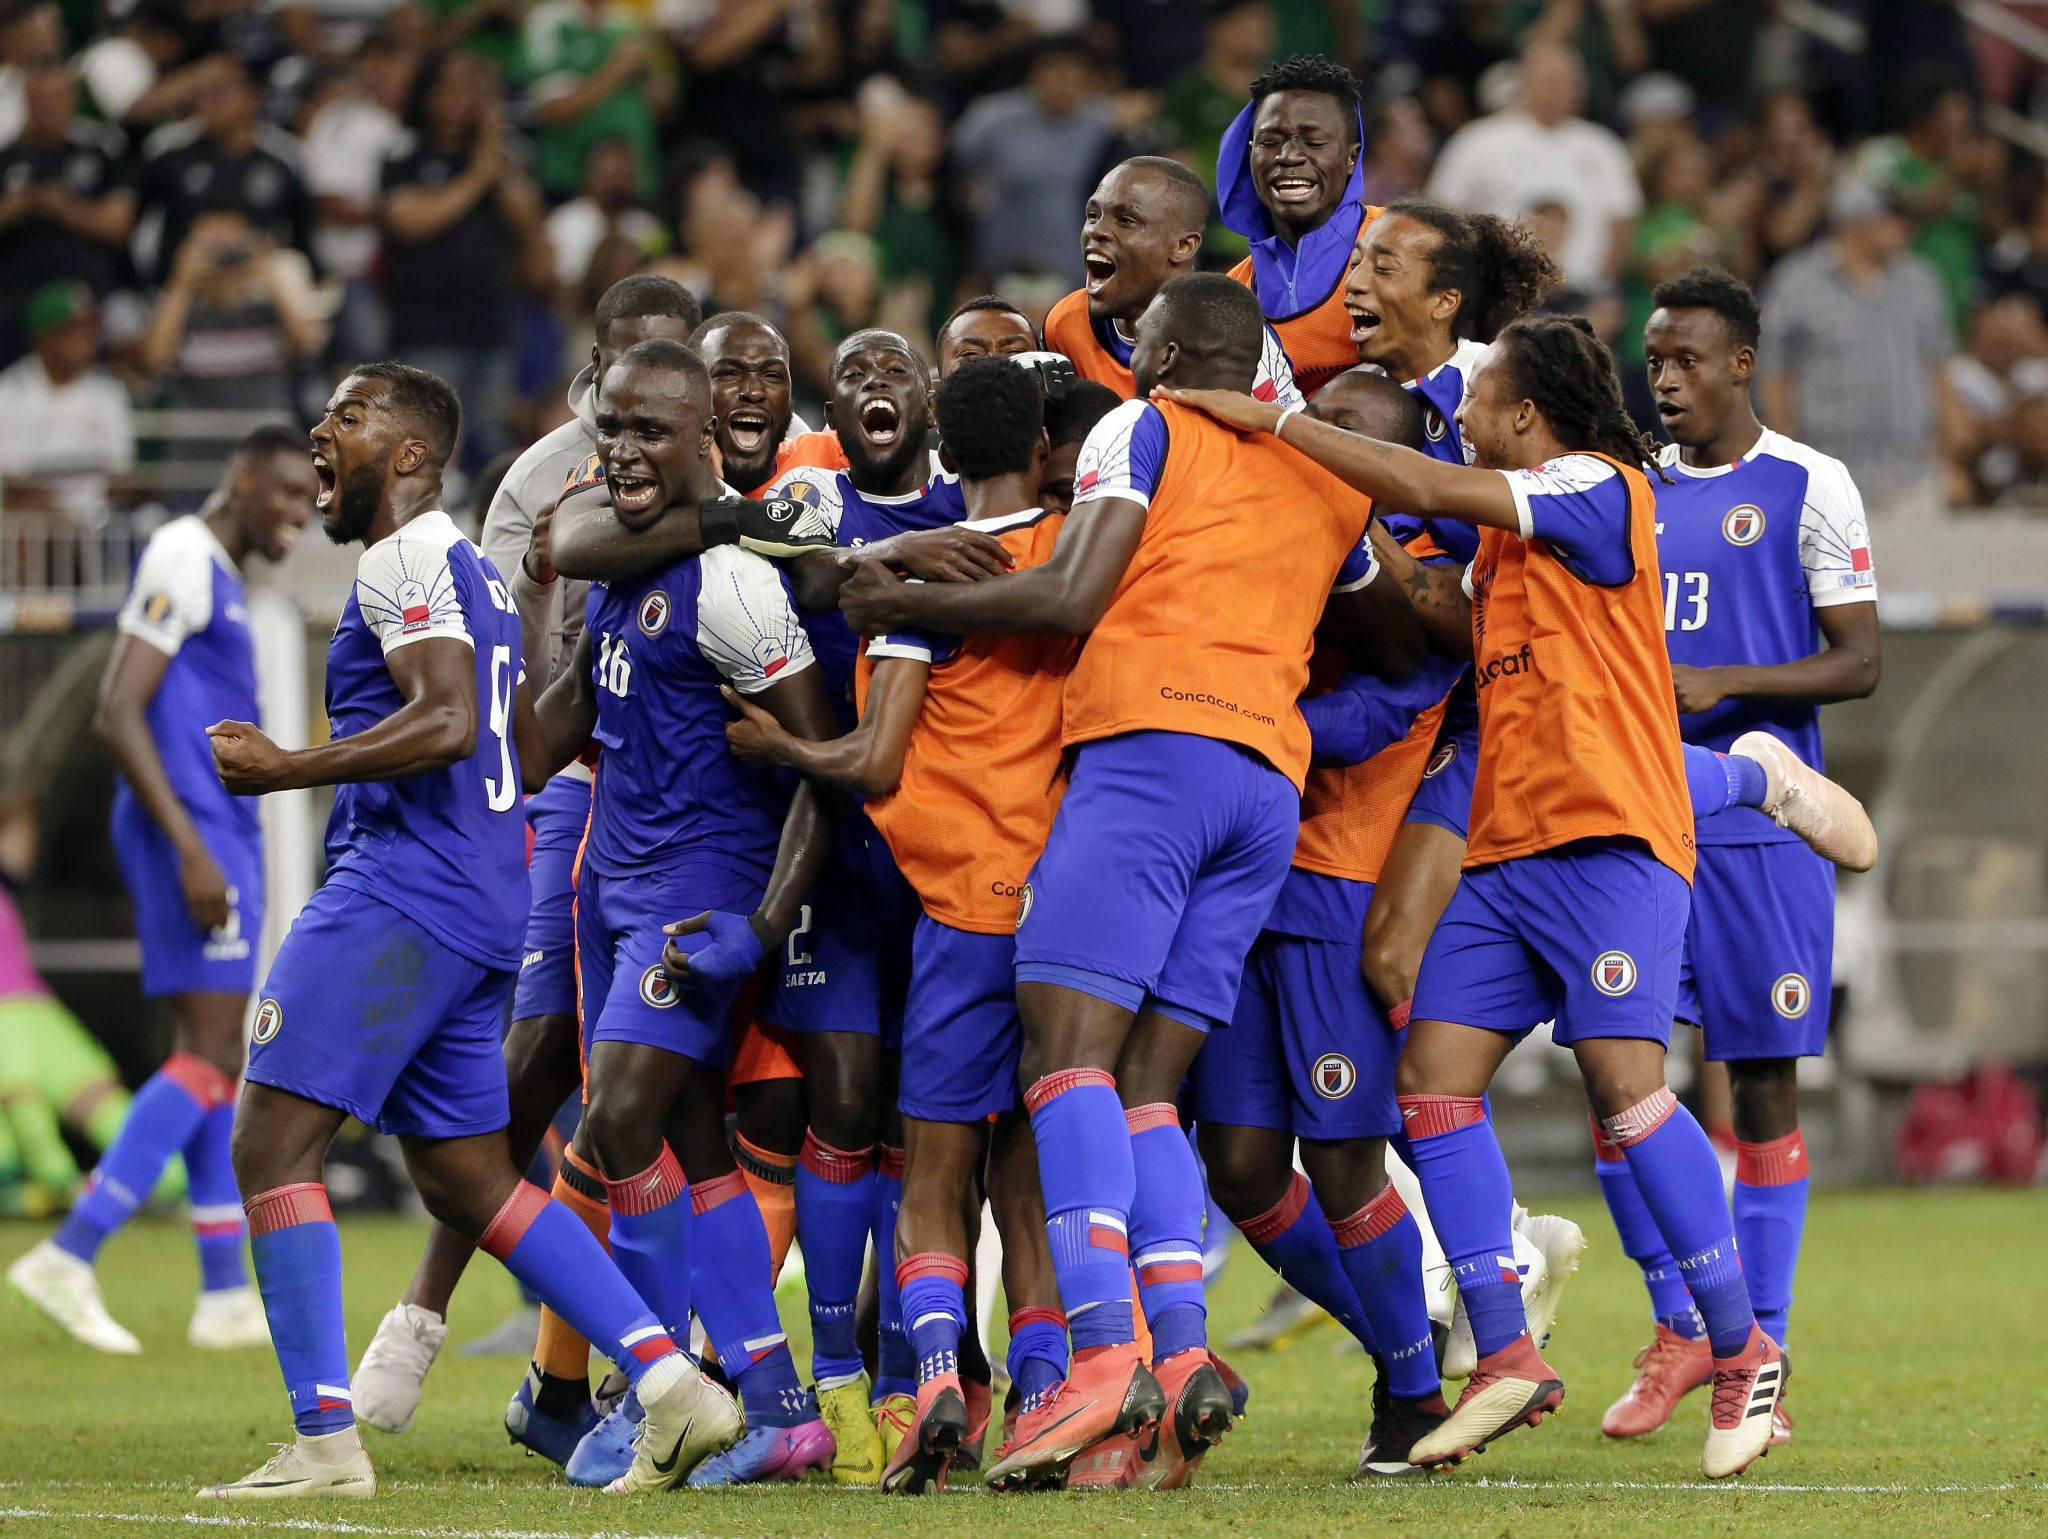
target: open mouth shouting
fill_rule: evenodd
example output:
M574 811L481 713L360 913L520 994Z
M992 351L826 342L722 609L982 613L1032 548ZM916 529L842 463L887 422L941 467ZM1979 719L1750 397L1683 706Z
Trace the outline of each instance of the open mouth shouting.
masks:
M1382 318L1376 311L1347 306L1351 321L1351 337L1354 345L1362 347L1376 335L1382 324Z
M315 507L323 512L328 509L335 495L338 484L338 473L323 454L315 452L311 458L318 484L315 499Z
M736 453L749 462L766 447L772 428L771 420L766 412L755 408L741 407L727 414L725 421L727 434Z
M611 500L616 513L629 518L647 513L655 507L661 494L660 482L631 471L621 472L608 468L606 477Z
M1277 171L1268 179L1267 188L1273 204L1294 207L1313 204L1320 196L1320 180L1315 176L1292 170Z
M862 436L870 445L885 450L898 442L902 431L902 416L897 404L886 396L872 394L861 403L858 413L859 428Z
M1115 277L1118 268L1115 260L1104 252L1092 251L1083 254L1086 292L1092 297L1098 295Z

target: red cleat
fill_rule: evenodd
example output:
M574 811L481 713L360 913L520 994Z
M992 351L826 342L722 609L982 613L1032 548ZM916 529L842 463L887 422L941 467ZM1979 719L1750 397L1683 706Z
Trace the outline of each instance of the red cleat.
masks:
M1136 1483L1148 1489L1180 1489L1188 1486L1208 1449L1221 1441L1233 1425L1231 1392L1206 1349L1196 1348L1181 1352L1158 1365L1157 1376L1168 1403L1156 1460L1144 1464Z
M957 1473L978 1472L981 1468L986 1435L992 1412L993 1394L991 1385L985 1382L962 1378L961 1389L967 1415L967 1429L965 1438L951 1468Z
M880 1479L880 1490L890 1494L918 1495L943 1493L946 1476L969 1428L967 1412L958 1376L947 1374L932 1379L919 1386L914 1419L897 1446Z
M1636 1377L1627 1392L1605 1411L1600 1424L1603 1435L1617 1439L1640 1437L1666 1426L1681 1398L1713 1378L1713 1362L1710 1345L1705 1338L1689 1339L1658 1323L1651 1342L1635 1358Z
M1538 1425L1545 1414L1556 1411L1564 1398L1564 1386L1525 1332L1504 1348L1479 1359L1452 1413L1435 1431L1417 1441L1409 1453L1410 1462L1427 1468L1453 1464L1517 1427Z
M1073 1461L1092 1446L1118 1433L1129 1433L1158 1420L1165 1410L1165 1396L1140 1357L1135 1342L1099 1348L1075 1360L1067 1378L1041 1405L1020 1415L1012 1444L988 1475L989 1484L1000 1487L1063 1482Z

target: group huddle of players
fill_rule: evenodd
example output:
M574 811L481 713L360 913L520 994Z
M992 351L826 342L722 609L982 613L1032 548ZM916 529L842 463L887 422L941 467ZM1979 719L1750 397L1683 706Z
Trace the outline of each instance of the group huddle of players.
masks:
M435 376L373 363L342 380L311 440L253 436L204 510L159 532L140 564L97 719L124 772L114 826L144 945L146 990L175 999L181 1037L73 1215L8 1272L14 1287L95 1347L140 1351L100 1300L91 1262L173 1152L186 1156L205 1275L192 1341L276 1346L299 1436L219 1498L375 1493L356 1423L406 1430L471 1251L489 1251L548 1307L506 1429L578 1483L628 1491L803 1476L919 1494L979 1468L997 1488L1183 1486L1245 1408L1247 1386L1208 1349L1202 1267L1208 1194L1273 1268L1359 1338L1378 1369L1360 1475L1445 1467L1562 1402L1541 1348L1578 1231L1530 1232L1491 1126L1486 1087L1512 1045L1545 1021L1583 1070L1603 1191L1651 1295L1656 1331L1603 1429L1636 1437L1711 1383L1703 1471L1729 1477L1790 1436L1783 1343L1807 1185L1793 1068L1824 1046L1835 866L1876 859L1863 809L1819 772L1818 705L1875 687L1875 588L1859 497L1838 463L1762 427L1749 404L1758 308L1736 278L1701 268L1660 288L1645 345L1670 447L1646 441L1625 415L1611 357L1575 318L1528 318L1558 274L1519 227L1418 202L1363 206L1357 83L1324 59L1269 70L1222 143L1216 201L1253 253L1228 276L1194 271L1212 197L1184 166L1145 156L1112 168L1083 211L1084 286L1033 327L998 296L962 305L929 363L887 331L850 335L833 357L825 432L792 416L789 351L773 325L640 275L605 294L571 420L519 458L471 545L440 508L461 408ZM285 751L258 730L241 563L288 550L312 503L332 540L366 546L326 660L329 742ZM337 1234L321 1177L326 1146L347 1116L398 1136L435 1228L415 1280L349 1376ZM328 873L263 979L242 1064L263 878L252 796L333 784ZM1714 1150L1663 1074L1672 1021L1696 1022L1733 1077L1739 1145L1732 1210ZM984 1205L998 1233L1010 1335L1002 1404L970 1308ZM806 1385L777 1321L773 1285L794 1236L801 1243L814 1347ZM582 1109L551 1196L518 1175L567 1099ZM1457 1321L1425 1298L1426 1242L1456 1281ZM619 1370L592 1392L593 1346Z

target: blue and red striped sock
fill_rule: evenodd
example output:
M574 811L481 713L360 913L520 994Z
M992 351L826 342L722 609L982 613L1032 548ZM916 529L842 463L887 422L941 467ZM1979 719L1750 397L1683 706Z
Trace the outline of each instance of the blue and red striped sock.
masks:
M916 1382L920 1387L933 1379L958 1378L958 1347L966 1326L965 1286L969 1269L964 1259L940 1252L921 1252L903 1259L894 1269L903 1303L903 1312L915 1356Z
M793 1427L811 1418L775 1305L767 1234L758 1207L744 1176L738 1170L691 1185L692 1223L693 1302L714 1353L740 1393L748 1426Z
M1707 1331L1682 1277L1639 1190L1623 1149L1609 1136L1596 1119L1591 1119L1598 1181L1626 1255L1638 1265L1648 1291L1655 1321L1688 1340L1703 1339Z
M296 1183L261 1192L245 1201L257 1282L263 1298L274 1349L285 1380L297 1431L307 1437L344 1431L354 1424L344 1323L340 1245L326 1191L321 1183Z
M1736 1247L1732 1217L1722 1194L1720 1166L1709 1138L1668 1087L1662 1087L1636 1105L1602 1122L1603 1131L1623 1150L1637 1186L1701 1316L1715 1356L1733 1356L1747 1344L1755 1320Z
M1512 1344L1527 1328L1513 1246L1511 1179L1482 1098L1433 1095L1398 1096L1413 1157L1412 1166L1423 1191L1429 1214L1465 1304L1478 1354L1483 1358Z
M664 1143L654 1165L622 1180L604 1179L612 1212L611 1251L618 1270L672 1336L681 1337L688 1331L691 1308L691 1219L687 1181L672 1150Z
M121 1226L150 1194L170 1157L182 1151L215 1108L232 1105L233 1081L205 1059L177 1052L137 1091L120 1131L101 1159L88 1188L52 1237L54 1245L83 1261L93 1262L106 1239Z
M1808 1163L1801 1133L1798 1129L1780 1138L1761 1143L1738 1142L1736 1178L1732 1202L1735 1231L1745 1277L1758 1323L1781 1347L1785 1341L1809 1192Z
M1075 1353L1135 1342L1129 1255L1129 1215L1136 1181L1131 1140L1112 1074L1101 1069L1070 1069L1039 1078L1024 1097L1037 1144L1049 1247Z
M519 1181L481 1236L478 1248L492 1256L580 1334L613 1361L635 1386L650 1367L676 1352L673 1336L614 1260L574 1212L525 1181Z
M1274 1206L1236 1226L1275 1274L1334 1317L1371 1354L1379 1348L1355 1288L1340 1257L1331 1226L1305 1176L1295 1171L1286 1192Z
M1013 1311L1009 1318L1009 1343L1006 1354L1006 1367L1019 1396L1021 1408L1033 1408L1068 1374L1069 1358L1066 1318L1062 1311L1048 1307L1029 1307Z
M1399 1192L1390 1183L1361 1209L1331 1225L1338 1254L1369 1320L1388 1376L1388 1392L1406 1399L1423 1399L1441 1392L1423 1286L1421 1233Z
M1129 1244L1141 1303L1153 1340L1153 1360L1160 1363L1180 1352L1206 1346L1206 1306L1203 1273L1202 1224L1206 1193L1197 1161L1173 1104L1162 1101L1126 1110L1135 1181L1130 1212Z
M863 1370L855 1317L868 1238L874 1220L875 1147L848 1152L828 1146L807 1130L795 1178L796 1231L803 1250L813 1336L814 1375L820 1385L856 1376Z
M191 1222L200 1261L202 1291L215 1291L246 1286L249 1280L245 1260L246 1223L232 1167L231 1146L235 1107L230 1101L208 1112L184 1148Z
M895 1252L895 1229L901 1205L905 1164L905 1150L882 1143L877 1151L872 1238L878 1267L876 1375L873 1390L876 1400L898 1393L914 1395L918 1379L917 1354L905 1329L905 1308L893 1259Z

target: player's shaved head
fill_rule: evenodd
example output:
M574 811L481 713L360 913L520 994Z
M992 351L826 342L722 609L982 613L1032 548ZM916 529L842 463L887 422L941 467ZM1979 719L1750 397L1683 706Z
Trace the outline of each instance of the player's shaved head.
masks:
M1378 369L1361 366L1339 375L1323 387L1305 409L1305 415L1354 433L1424 452L1426 437L1426 410L1420 399Z
M651 525L670 507L700 500L715 493L718 480L711 467L714 447L711 380L702 358L681 342L659 339L639 343L620 354L599 388L595 416L598 449L614 514L629 530Z
M336 388L312 434L318 501L326 534L338 545L368 539L381 514L395 514L404 501L416 507L440 499L442 473L460 437L460 402L452 387L430 372L391 360L357 366Z
M1255 382L1265 336L1265 319L1253 290L1222 274L1194 274L1168 281L1142 317L1131 365L1140 398L1161 382L1182 388L1218 388L1250 392Z
M947 455L965 481L976 482L1029 472L1040 441L1045 407L1044 392L1034 372L999 357L964 358L941 384L933 406Z
M288 555L312 512L320 487L303 432L272 423L252 430L238 442L230 455L222 483L209 501L209 510L226 505L234 528L229 552L239 560L244 551L259 551L275 562Z
M835 371L852 353L889 351L899 353L922 367L923 361L913 344L901 334L880 328L868 328L852 333L843 340L833 354L832 365Z
M778 448L793 419L790 348L782 335L766 318L748 311L727 311L708 318L692 335L691 346L703 358L710 375L717 439L727 481L746 491L757 487L772 477Z
M827 417L847 457L849 475L857 489L873 495L907 495L923 485L928 477L927 440L931 417L930 374L912 345L899 334L881 329L864 329L846 338L835 352L828 380Z
M435 470L442 469L453 455L460 433L462 418L459 398L451 385L429 371L394 361L381 361L360 366L353 371L354 378L383 385L383 406L399 429L428 443Z
M1133 324L1169 279L1195 270L1207 222L1209 199L1206 183L1178 162L1154 155L1124 160L1103 177L1085 205L1081 239L1089 312L1092 320Z
M942 326L936 339L938 375L942 380L967 358L995 355L1010 355L1035 349L1038 338L1028 318L1014 304L994 294L974 297L955 309Z
M710 392L709 372L701 356L684 343L665 339L653 339L633 345L618 356L613 368L644 371L660 381L662 388L676 399L701 402L708 407Z
M598 339L601 345L615 325L622 321L660 317L681 321L681 333L686 337L697 328L702 319L701 305L689 291L672 279L657 274L637 273L620 280L611 286L598 301L594 317Z
M1131 173L1137 186L1154 202L1162 217L1184 228L1200 229L1207 224L1210 200L1209 188L1200 176L1178 161L1163 156L1139 156L1126 159L1115 170Z

